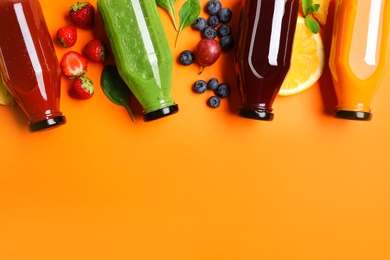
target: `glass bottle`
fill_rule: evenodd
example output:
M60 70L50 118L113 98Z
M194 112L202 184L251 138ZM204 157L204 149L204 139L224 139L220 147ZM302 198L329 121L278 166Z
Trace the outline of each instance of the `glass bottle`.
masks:
M29 128L32 132L51 128L65 123L66 119L60 111L60 95L61 73L58 60L54 48L53 43L48 30L39 0L0 0L0 70L3 80L12 96L27 116L29 123Z
M335 15L329 64L333 82L338 102L335 113L337 117L348 119L363 120L370 120L372 115L370 106L373 98L384 77L385 73L388 72L389 62L388 54L390 50L390 1L386 0L336 0L335 5Z
M293 40L296 26L299 4L299 0L246 0L243 4L240 19L238 38L236 49L235 65L238 76L242 104L239 114L244 117L262 120L273 120L272 105L290 67Z
M171 98L173 62L172 54L162 26L156 3L152 0L98 0L97 5L102 18L104 27L107 34L116 64L120 75L131 91L143 107L145 121L155 120L178 112L178 106Z

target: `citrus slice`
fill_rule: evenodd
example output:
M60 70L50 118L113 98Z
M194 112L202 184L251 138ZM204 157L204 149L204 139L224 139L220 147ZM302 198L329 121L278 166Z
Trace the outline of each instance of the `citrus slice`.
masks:
M320 6L319 10L315 12L314 13L313 15L321 25L325 25L327 20L329 6L330 0L313 0L313 4L319 4Z
M12 105L14 103L14 99L12 98L10 94L6 88L5 84L2 79L1 74L0 77L0 105Z
M298 17L295 35L293 43L293 47L290 68L287 74L279 92L279 95L286 96L299 93L314 85L321 76L324 68L324 49L322 39L320 34L313 34L306 25L304 17Z

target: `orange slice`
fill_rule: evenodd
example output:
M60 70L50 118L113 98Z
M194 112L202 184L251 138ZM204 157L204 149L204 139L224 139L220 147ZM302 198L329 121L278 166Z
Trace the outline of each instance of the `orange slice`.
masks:
M313 3L316 4L320 4L320 7L318 11L313 14L313 15L321 25L325 25L327 20L329 6L330 0L313 0Z
M279 95L286 96L299 93L307 89L316 83L323 73L324 65L324 49L322 39L320 34L313 34L306 25L305 21L303 17L298 17L293 45L292 55L290 68L283 83L279 92Z

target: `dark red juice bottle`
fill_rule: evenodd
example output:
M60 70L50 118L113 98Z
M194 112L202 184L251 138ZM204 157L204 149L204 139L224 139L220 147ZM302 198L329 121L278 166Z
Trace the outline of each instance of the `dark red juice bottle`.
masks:
M0 73L9 91L28 118L30 131L35 131L47 129L65 123L65 118L59 110L61 75L59 64L54 48L53 43L46 24L41 6L38 0L0 0Z
M293 42L299 6L299 0L245 0L242 6L236 50L235 63L242 102L242 106L239 112L241 116L254 119L265 120L273 120L272 105L278 92L289 69Z

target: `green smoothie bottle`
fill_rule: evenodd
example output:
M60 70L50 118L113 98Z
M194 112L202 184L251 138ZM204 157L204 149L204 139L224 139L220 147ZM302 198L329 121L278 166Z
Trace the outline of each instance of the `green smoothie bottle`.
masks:
M173 114L178 111L178 107L173 100L171 96L173 63L172 54L163 29L155 0L98 0L97 5L113 54L120 75L142 106L145 114L145 121L153 120Z

